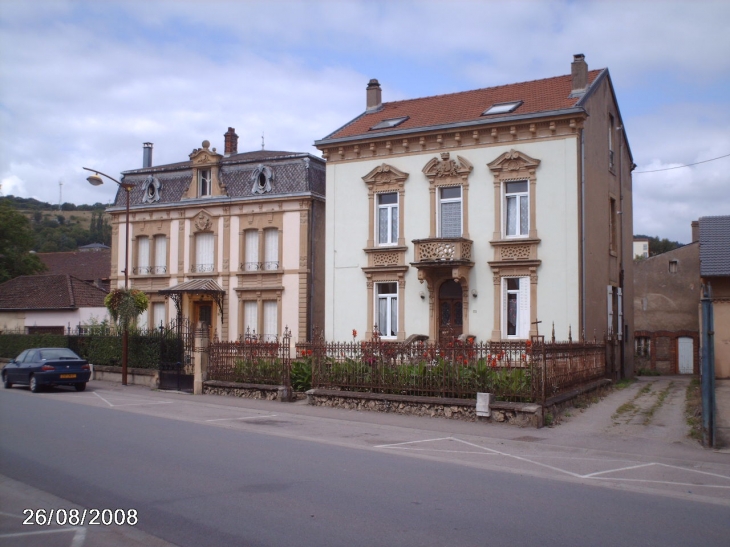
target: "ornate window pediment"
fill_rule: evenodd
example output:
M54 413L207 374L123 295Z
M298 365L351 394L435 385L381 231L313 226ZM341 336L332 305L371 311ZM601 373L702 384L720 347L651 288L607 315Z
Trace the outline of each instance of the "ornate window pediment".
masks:
M200 211L194 218L193 223L196 231L210 231L213 225L213 223L211 215L205 211Z
M533 175L536 169L540 164L540 160L532 158L523 153L513 149L504 153L487 165L495 176L501 176L503 178L520 177L519 171L525 172Z
M372 170L362 178L372 192L374 190L380 191L381 187L402 187L404 183L409 176L409 174L401 171L393 166L383 163Z
M442 152L441 159L435 158L431 159L422 170L431 183L460 184L466 181L469 175L473 169L473 165L467 160L459 155L456 160L450 159L450 152Z

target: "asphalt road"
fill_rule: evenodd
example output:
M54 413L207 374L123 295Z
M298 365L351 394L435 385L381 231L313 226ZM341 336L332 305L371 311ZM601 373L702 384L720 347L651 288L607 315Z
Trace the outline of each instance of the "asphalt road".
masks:
M689 473L689 467L648 460L635 465L598 453L582 460L566 474L555 462L556 454L568 462L577 452L561 453L558 448L466 435L449 436L418 429L418 418L393 425L358 419L349 421L329 408L298 414L288 404L259 402L249 405L220 398L198 398L130 389L110 388L96 381L85 394L61 390L37 395L20 388L0 393L0 474L56 498L50 503L70 503L86 509L134 509L139 519L133 530L179 546L262 545L353 546L608 545L706 546L727 545L730 532L729 480L722 460L698 471L714 480L689 487L672 473ZM613 471L632 473L663 465L660 480L643 475L647 484L662 483L660 490L627 491L621 485L635 485L637 474L626 483L611 482L608 488L588 479L610 472L590 470L611 461ZM692 498L702 490L725 493L713 500L708 493ZM130 536L117 545L137 545ZM1 529L12 540L11 523ZM95 545L87 538L72 545ZM465 424L453 424L453 430L463 431ZM513 435L529 438L524 430ZM541 452L553 460L540 460Z

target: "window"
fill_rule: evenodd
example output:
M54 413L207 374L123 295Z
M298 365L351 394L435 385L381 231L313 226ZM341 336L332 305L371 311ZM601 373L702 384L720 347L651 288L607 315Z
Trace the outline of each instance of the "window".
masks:
M383 338L394 338L397 336L398 324L398 308L397 283L392 282L386 283L377 283L377 307L378 329Z
M243 270L248 271L256 271L261 269L261 265L259 261L259 231L254 229L255 230L246 230L244 234L244 243L245 247L244 252L244 259Z
M264 230L264 270L279 270L279 230L276 228L269 228Z
M384 129L396 127L404 122L409 119L408 115L403 117L393 118L384 120L371 127L370 130Z
M213 272L215 264L214 259L214 235L211 233L198 233L195 237L196 248L195 251L196 263L192 266L191 271L198 273L209 272Z
M460 185L453 187L444 187L439 189L439 207L438 211L439 217L439 237L446 238L457 238L462 236L462 194Z
M670 260L669 263L669 272L672 273L677 273L678 269L678 261L676 260Z
M378 235L377 239L378 245L395 245L398 241L398 195L395 191L391 193L382 193L377 195L377 227Z
M609 169L612 170L614 169L614 152L613 145L614 123L614 119L613 115L609 114L608 140L609 162Z
M508 237L516 237L527 236L529 233L529 206L528 181L507 181L505 184L505 208L506 214L505 235Z
M651 354L651 341L650 337L637 336L635 340L635 355L642 357L649 357Z
M259 331L258 326L258 305L257 301L245 301L244 303L243 332L246 337L254 336Z
M530 283L529 277L502 278L503 288L503 324L502 329L503 337L508 338L516 338L523 339L528 338L530 329L530 303L529 299Z
M167 241L166 236L162 235L154 236L154 265L152 274L163 274L167 273Z
M148 319L149 315L147 309L145 309L137 318L137 327L140 329L147 329L148 327Z
M198 181L199 197L210 196L211 194L211 169L199 169L198 172Z
M498 103L493 105L488 109L483 112L482 115L486 115L499 114L509 113L514 111L524 102L520 100L516 101L502 103Z
M264 342L271 342L276 341L278 334L278 328L277 315L278 309L276 301L263 301L263 328L262 330Z
M149 262L149 239L146 237L141 237L137 239L137 264L134 273L142 275L150 273Z
M152 307L153 313L153 326L158 329L160 326L164 326L166 323L165 302L155 302Z

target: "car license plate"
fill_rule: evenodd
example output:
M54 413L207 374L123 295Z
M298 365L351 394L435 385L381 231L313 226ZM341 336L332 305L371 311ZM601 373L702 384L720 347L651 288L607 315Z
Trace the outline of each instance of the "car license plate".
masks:
M60 377L62 379L69 379L76 378L77 375L75 374L61 374Z

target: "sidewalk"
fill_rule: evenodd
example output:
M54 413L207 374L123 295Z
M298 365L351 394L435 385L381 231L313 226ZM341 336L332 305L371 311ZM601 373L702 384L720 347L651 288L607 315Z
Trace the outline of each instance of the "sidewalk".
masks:
M716 407L717 411L716 418L716 432L715 447L720 450L730 452L730 379L716 379L715 382Z

